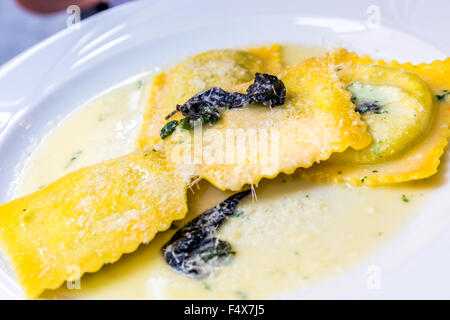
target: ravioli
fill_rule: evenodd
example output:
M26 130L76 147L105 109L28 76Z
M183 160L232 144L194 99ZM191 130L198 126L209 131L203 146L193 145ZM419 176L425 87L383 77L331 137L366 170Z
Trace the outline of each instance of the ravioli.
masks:
M96 272L104 263L112 263L118 260L122 254L135 251L140 243L149 243L157 232L167 230L173 221L183 218L187 212L186 191L189 175L180 171L175 172L166 165L165 159L155 152L136 151L125 156L81 169L63 177L39 191L0 206L0 239L4 250L15 271L18 281L29 298L36 298L46 289L56 289L66 280L76 280L86 272Z
M374 71L384 68L391 68L394 72L375 84L371 78L377 77L378 73L368 77L364 85L389 86L395 90L403 92L404 98L399 94L390 94L398 98L395 103L404 103L401 107L394 105L392 110L396 110L397 114L377 115L372 115L365 118L368 122L369 132L377 126L381 127L375 135L382 133L386 134L383 139L375 138L373 143L361 151L347 151L339 155L332 156L330 160L307 170L303 170L298 173L304 177L333 182L344 182L356 185L373 185L394 183L426 178L436 173L447 143L447 139L449 135L450 107L449 101L444 98L436 99L443 91L450 88L450 59L415 65L409 63L401 64L397 62L374 61L366 56L361 57L342 49L329 54L342 71L351 68L360 68ZM400 108L405 110L410 114L398 114ZM417 76L421 81L416 80L410 81ZM383 121L391 124L386 125Z
M154 78L149 100L149 106L145 111L143 125L137 143L139 148L144 148L150 145L160 142L159 132L166 122L165 116L175 109L177 104L182 104L198 92L208 87L219 86L223 88L229 88L252 80L256 72L277 73L281 70L281 47L277 43L272 46L246 50L232 50L228 49L208 51L189 58L166 73L161 73Z
M263 178L272 178L282 172L290 174L300 167L310 167L313 163L328 159L333 152L342 152L348 148L361 149L371 143L371 137L350 100L351 96L344 88L343 83L339 81L332 60L326 56L307 59L283 71L279 76L286 86L286 100L283 106L270 108L260 105L249 105L239 109L231 109L224 112L221 120L211 126L203 126L202 131L177 129L171 136L163 141L168 160L173 162L175 166L187 163L193 163L198 176L207 180L220 189L239 190L246 184L255 185ZM235 90L245 91L249 84L236 86Z

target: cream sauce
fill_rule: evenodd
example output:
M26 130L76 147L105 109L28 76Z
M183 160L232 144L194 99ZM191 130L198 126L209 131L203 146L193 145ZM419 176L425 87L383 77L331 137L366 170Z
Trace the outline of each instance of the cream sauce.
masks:
M126 154L134 149L134 142L140 129L142 113L145 107L145 100L144 88L147 77L140 80L134 80L119 87L87 103L76 110L64 120L42 140L25 164L23 172L19 178L15 196L21 196L34 191L61 177L66 174L82 167Z
M238 208L243 213L238 217L231 217L219 232L219 238L229 241L237 253L229 264L220 268L215 274L203 280L191 279L176 273L166 265L159 250L175 231L167 231L158 235L150 244L141 246L136 252L125 256L116 264L104 266L98 273L85 275L81 280L81 290L70 290L65 287L44 293L43 298L146 298L150 299L179 298L191 299L200 298L268 298L304 288L332 276L338 275L372 254L408 222L421 205L429 187L429 183L411 183L393 187L353 188L343 185L332 186L320 183L305 182L293 176L280 175L276 180L264 180L256 190L257 199L245 199ZM149 81L145 81L144 89L140 89L136 82L130 83L100 97L76 111L49 134L27 162L19 180L18 196L31 192L59 177L80 167L124 154L132 150L139 126L141 114L146 101ZM174 224L181 226L198 214L215 205L229 194L218 190L202 180L189 194L189 213L185 220ZM321 53L325 49L288 45L283 50L284 64L291 64L303 58Z

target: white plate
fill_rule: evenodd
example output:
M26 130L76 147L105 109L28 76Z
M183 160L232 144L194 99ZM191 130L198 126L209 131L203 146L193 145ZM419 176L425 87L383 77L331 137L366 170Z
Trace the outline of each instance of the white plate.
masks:
M83 102L127 78L204 50L271 42L311 44L330 46L341 46L377 56L417 62L444 58L450 55L450 44L447 33L450 28L448 17L448 1L331 1L283 1L279 0L223 1L200 0L184 1L159 0L130 3L100 14L81 23L81 29L65 30L27 51L0 68L0 203L10 200L15 171L20 168L28 150L50 130L49 121L58 121ZM354 268L344 276L330 280L310 290L289 294L289 298L450 298L450 256L450 203L447 198L450 193L450 174L445 171L443 182L433 193L425 208L380 254ZM10 270L0 261L0 298L22 298L23 294L12 279ZM374 269L369 266L376 266L380 272L381 288L373 290L367 284ZM448 161L444 161L442 171L448 166Z

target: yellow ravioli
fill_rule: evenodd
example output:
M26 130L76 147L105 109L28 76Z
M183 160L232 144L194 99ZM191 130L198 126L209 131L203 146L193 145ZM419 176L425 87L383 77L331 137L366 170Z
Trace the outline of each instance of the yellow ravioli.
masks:
M202 133L195 129L187 131L179 128L170 136L164 140L167 159L178 165L191 162L196 165L196 172L198 176L207 180L220 189L240 190L246 184L256 185L263 177L272 178L282 172L290 174L300 167L310 167L313 163L328 159L332 153L345 151L348 147L361 150L371 142L371 137L366 131L366 127L350 100L351 96L344 88L337 76L334 65L329 57L317 57L305 60L283 71L279 76L285 84L287 93L284 105L272 108L260 105L249 105L242 108L223 111L221 120L211 126L203 126ZM241 92L246 90L248 84L238 86Z
M183 104L196 93L204 89L215 86L219 86L225 89L247 82L253 79L256 72L275 74L281 70L281 64L280 45L276 44L272 46L246 50L214 50L205 52L189 58L166 73L161 73L154 78L148 106L145 112L143 125L137 142L139 148L144 148L150 145L160 142L159 132L166 122L165 116L174 110L177 104ZM179 119L180 115L176 115L170 120Z
M355 152L351 151L333 157L328 161L307 170L303 170L298 173L304 177L333 182L344 182L356 185L374 185L401 182L426 178L436 173L440 162L440 158L444 152L449 134L450 106L448 98L440 101L433 97L430 103L426 91L431 91L432 95L442 94L442 90L450 89L450 58L443 61L435 61L428 64L424 63L417 65L409 63L401 64L395 61L391 62L379 61L375 62L366 56L360 57L354 53L341 49L330 54L330 56L340 68L353 68L362 65L376 65L397 68L417 75L425 82L428 88L424 90L417 86L412 92L416 97L416 103L420 102L426 108L416 111L421 121L418 125L417 132L412 132L409 136L418 134L418 138L410 141L398 152L376 161L371 160L365 163L355 163ZM365 155L364 159L370 159L367 155L377 153L377 145L373 144L366 149L360 151L361 155ZM433 110L424 112L431 103ZM412 89L405 85L402 89ZM414 102L410 102L408 107L412 107Z
M165 160L153 152L144 152L138 151L122 157L78 170L58 180L38 191L0 206L0 240L2 247L13 267L19 283L29 298L36 298L46 289L56 289L66 280L75 280L85 273L98 271L103 264L116 262L123 254L135 251L140 243L147 243L160 231L168 229L172 221L183 218L187 212L186 191L189 176L176 173L165 165Z
M352 93L352 98L357 108L364 108L362 103L377 103L376 110L362 112L362 119L368 124L368 129L374 140L371 145L362 150L349 150L334 157L333 162L340 163L367 164L380 162L382 160L392 159L415 143L425 135L431 126L436 108L433 97L425 81L415 74L400 68L368 64L359 64L354 66L344 68L339 73L340 79L347 85L347 89Z

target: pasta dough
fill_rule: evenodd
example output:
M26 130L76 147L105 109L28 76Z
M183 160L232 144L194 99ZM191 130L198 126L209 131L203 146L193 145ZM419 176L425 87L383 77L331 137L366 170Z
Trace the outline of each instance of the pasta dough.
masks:
M409 63L401 64L397 62L373 61L367 56L360 57L354 53L342 49L329 54L339 68L366 68L382 68L378 66L387 66L391 68L399 68L396 74L408 72L411 77L420 77L427 85L426 89L419 86L409 87L411 82L401 84L398 78L385 79L385 85L393 85L394 81L399 81L396 86L402 90L411 92L416 96L414 101L405 101L410 109L414 104L423 105L422 109L416 108L418 130L411 126L405 136L409 141L400 141L404 144L402 148L385 158L379 156L381 142L375 139L374 143L358 154L351 150L339 155L334 156L327 162L299 172L301 176L325 181L344 182L356 185L362 184L367 185L385 184L426 178L436 173L447 142L449 132L448 125L450 121L450 104L444 99L440 101L433 97L430 103L427 90L436 95L440 94L443 90L450 88L450 58L443 61L435 61L429 64L424 63L417 65ZM396 140L393 136L403 134L398 132L393 132L383 140L388 140L389 144ZM356 163L363 158L371 160ZM431 102L431 110L426 110ZM368 79L367 83L374 83ZM375 84L382 85L382 81ZM372 153L373 157L367 156Z
M310 167L313 163L328 159L332 153L345 151L348 147L361 150L371 142L371 136L367 133L365 124L354 110L354 106L350 100L350 95L339 80L332 60L325 56L308 59L283 71L278 77L285 83L287 93L285 105L270 109L260 105L251 105L238 109L231 109L223 113L222 119L212 126L204 126L201 133L179 129L163 142L168 159L176 165L192 162L196 167L195 172L202 178L207 180L220 189L240 190L246 184L256 185L263 177L272 178L282 172L290 174L300 167ZM237 87L241 91L246 90L248 83Z
M246 50L214 50L205 52L189 58L166 73L161 73L154 78L148 105L144 115L144 120L138 140L138 147L143 148L160 142L159 132L166 122L165 116L175 109L177 104L183 104L196 93L206 88L217 86L226 89L252 80L256 72L261 72L275 74L281 70L281 64L280 45L276 44L272 46ZM178 119L175 115L174 119Z
M76 280L86 272L96 272L104 263L112 263L119 259L122 254L133 252L140 244L150 242L157 232L168 229L173 220L183 219L187 211L186 194L189 173L175 172L165 164L165 160L155 152L136 151L128 155L75 171L38 191L0 206L0 239L4 249L14 269L19 282L29 298L36 298L44 289L56 289L66 280Z

